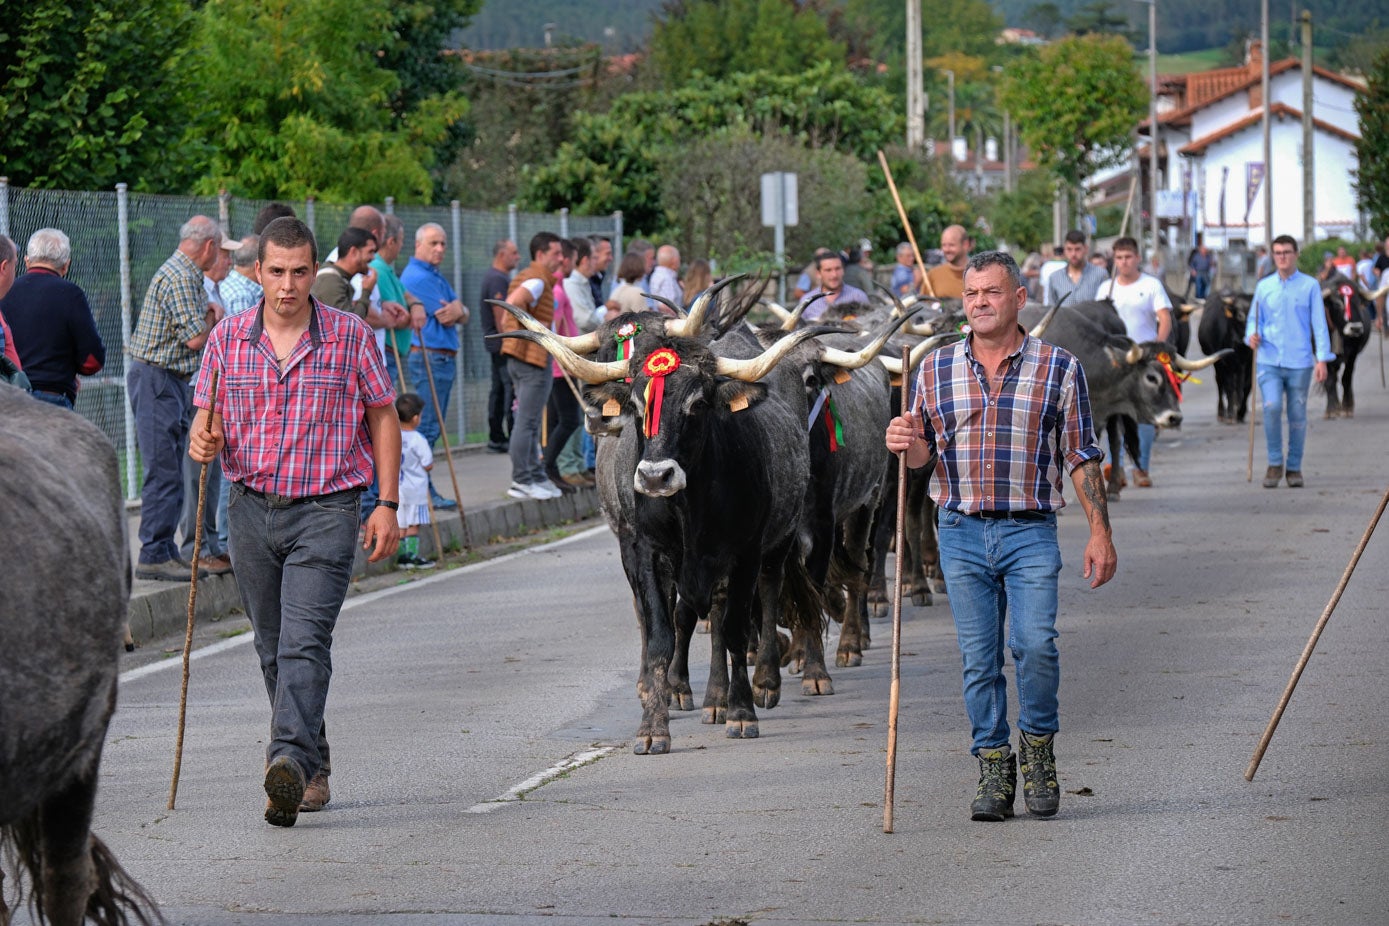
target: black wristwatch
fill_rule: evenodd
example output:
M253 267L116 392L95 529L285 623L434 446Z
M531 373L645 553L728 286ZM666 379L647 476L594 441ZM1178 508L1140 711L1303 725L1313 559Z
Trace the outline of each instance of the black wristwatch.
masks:
M374 507L383 507L398 511L399 510L399 506L398 502L378 498L374 503Z

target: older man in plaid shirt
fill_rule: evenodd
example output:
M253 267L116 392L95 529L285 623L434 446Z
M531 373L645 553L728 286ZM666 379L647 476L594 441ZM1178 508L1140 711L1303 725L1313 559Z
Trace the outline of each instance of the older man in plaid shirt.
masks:
M351 576L361 493L377 473L382 493L365 525L363 546L374 563L395 553L399 538L396 516L401 442L393 389L371 330L357 317L321 304L309 294L318 268L316 246L310 229L296 218L280 218L268 225L261 236L257 269L266 294L258 306L219 325L211 335L193 399L198 410L189 451L194 460L207 463L222 450L225 476L234 482L229 507L231 554L237 585L250 618L272 712L272 736L267 748L265 820L276 826L293 826L299 812L321 810L328 802L329 751L323 717L330 676L332 634ZM220 371L216 408L207 434L213 370Z
M999 821L1013 815L1017 758L1011 753L1003 659L1005 640L1011 649L1017 672L1021 761L1027 810L1038 817L1055 815L1060 801L1051 739L1058 728L1059 659L1056 646L1057 578L1062 566L1056 533L1056 511L1062 507L1062 469L1070 473L1090 528L1082 572L1095 588L1113 578L1116 564L1102 482L1101 451L1094 439L1084 372L1072 354L1027 335L1016 319L1027 298L1017 265L1007 253L994 251L972 256L965 270L963 300L971 330L965 340L928 357L917 377L912 414L891 421L885 440L890 452L904 452L907 466L933 465L933 496L937 504L940 554L963 659L965 701L982 776L970 812L975 821Z

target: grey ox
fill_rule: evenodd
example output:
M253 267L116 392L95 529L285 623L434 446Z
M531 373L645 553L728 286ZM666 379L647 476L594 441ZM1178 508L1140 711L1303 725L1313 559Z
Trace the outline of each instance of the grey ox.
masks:
M130 589L130 573L115 452L102 432L75 414L43 405L12 386L0 384L0 532L9 541L0 562L0 861L0 924L9 924L12 912L6 905L5 867L18 883L37 921L72 926L87 920L107 924L159 920L152 902L90 831L101 752L116 698L118 661Z

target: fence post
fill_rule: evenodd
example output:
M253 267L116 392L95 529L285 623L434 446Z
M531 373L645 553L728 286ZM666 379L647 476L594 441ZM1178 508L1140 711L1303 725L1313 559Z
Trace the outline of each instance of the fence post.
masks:
M10 236L9 209L9 192L8 177L0 176L0 234Z
M569 207L562 207L559 213L559 234L561 238L569 238Z
M519 246L521 242L518 241L518 222L517 207L515 203L510 203L508 206L508 237L511 241Z
M390 215L394 214L395 200L394 196L387 196L385 199L385 214Z
M461 330L459 336L459 349L456 355L455 387L451 394L457 396L455 401L458 439L454 446L461 446L466 443L467 433L466 426L467 422L465 394L465 385L466 367L464 363L465 336ZM463 266L462 261L463 247L461 213L461 202L455 198L450 204L451 230L451 239L453 243L453 277L454 289L462 302L463 278Z
M127 183L116 184L121 313L122 354L130 341L132 330L132 298ZM129 398L126 378L122 377L120 384L124 422L126 461L126 497L129 501L137 496L138 455L135 424Z
M229 208L230 196L227 190L224 188L219 190L218 195L218 221L223 234L230 237L230 215Z
M619 262L625 253L623 249L623 214L621 210L618 210L613 213L614 237L614 246L613 255L615 263Z
M315 222L315 198L312 196L308 196L305 202L305 223L314 234L316 241L317 237Z

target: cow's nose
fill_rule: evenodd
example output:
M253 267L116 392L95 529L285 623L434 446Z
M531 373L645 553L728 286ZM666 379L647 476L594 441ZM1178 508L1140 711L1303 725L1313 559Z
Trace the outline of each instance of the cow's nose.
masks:
M675 460L666 459L657 461L643 461L638 464L634 477L634 489L643 494L656 497L666 497L681 491L685 486L685 472Z

